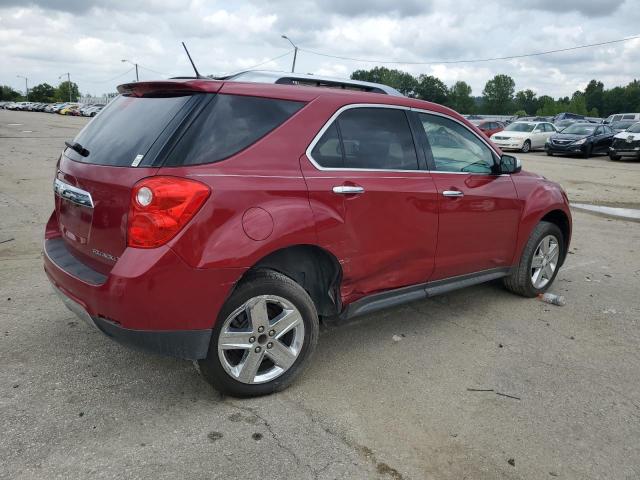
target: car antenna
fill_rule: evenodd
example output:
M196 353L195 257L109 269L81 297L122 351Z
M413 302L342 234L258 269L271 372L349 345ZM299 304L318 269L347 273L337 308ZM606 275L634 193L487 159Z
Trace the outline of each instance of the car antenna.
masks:
M195 72L196 76L196 78L203 78L198 71L194 63L186 46L184 42L181 42L184 49Z

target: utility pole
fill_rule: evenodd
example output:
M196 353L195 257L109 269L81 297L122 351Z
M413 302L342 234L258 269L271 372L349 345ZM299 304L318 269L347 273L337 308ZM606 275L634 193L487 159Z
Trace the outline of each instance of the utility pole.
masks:
M126 59L122 59L121 62L126 62L131 64L135 66L136 76L136 82L140 81L139 80L138 68L138 64L134 62L132 62Z
M69 101L71 104L72 100L72 93L71 88L70 73L68 72L66 73L64 73L57 78L62 79L62 77L66 75L67 77L68 86L69 96Z
M28 88L28 79L26 76L18 75L16 76L19 78L24 78L25 82L25 91L26 101L28 101L28 97L29 93Z
M293 74L295 71L295 67L298 49L297 45L296 45L285 35L281 35L281 38L288 40L294 48L294 53L291 71Z

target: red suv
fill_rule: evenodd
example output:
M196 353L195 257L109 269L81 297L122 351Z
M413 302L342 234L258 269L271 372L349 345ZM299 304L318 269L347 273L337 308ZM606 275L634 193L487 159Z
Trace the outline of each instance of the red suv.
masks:
M565 259L571 235L571 218L566 195L558 184L522 170L516 157L503 155L481 132L455 112L442 106L404 97L326 88L203 80L175 80L121 85L118 96L75 137L60 156L54 181L55 209L46 226L43 267L68 308L117 342L198 362L203 376L219 390L234 395L261 395L287 387L310 360L318 339L320 319L347 318L502 277L508 289L530 298L547 290Z

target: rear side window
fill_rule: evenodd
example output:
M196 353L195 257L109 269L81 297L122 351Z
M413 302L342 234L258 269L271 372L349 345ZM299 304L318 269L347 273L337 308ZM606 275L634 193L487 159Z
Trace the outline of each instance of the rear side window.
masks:
M118 166L131 166L137 156L143 156L137 159L138 164L165 128L189 100L191 96L164 97L157 98L118 96L105 107L100 114L92 120L73 140L89 151L89 155L85 157L68 148L66 154L75 161L99 165Z
M312 151L312 157L321 167L328 168L395 170L418 170L418 161L411 131L404 111L399 109L362 107L350 109L342 113L321 138Z
M170 154L165 165L172 166L210 163L222 160L246 148L283 123L303 106L302 102L255 97L218 94L201 112Z
M628 115L623 115L622 118L624 120L630 120L635 119L635 115L633 114L626 114Z

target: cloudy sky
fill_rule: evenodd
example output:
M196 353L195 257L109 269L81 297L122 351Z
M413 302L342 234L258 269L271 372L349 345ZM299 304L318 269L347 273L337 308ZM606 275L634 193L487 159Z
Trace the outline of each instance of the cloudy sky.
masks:
M182 2L171 0L0 0L0 82L24 91L24 81L16 75L28 76L30 86L43 82L57 85L59 76L68 71L83 93L99 94L114 91L117 84L136 79L131 64L121 62L122 58L140 63L140 79L154 79L192 73L179 41L186 42L202 74L224 74L259 65L259 69L284 70L291 68L291 46L280 36L285 33L300 46L296 71L347 78L354 69L372 67L377 64L318 56L315 52L360 59L411 62L431 62L514 55L582 45L640 35L640 7L637 0L393 0L250 0L236 1L196 0ZM474 95L480 95L485 82L499 72L513 76L517 90L530 88L539 93L562 97L584 87L591 78L601 79L607 87L625 84L640 74L640 39L606 46L515 60L480 63L419 65L391 64L385 66L406 70L414 74L425 73L436 75L449 85L460 79L472 85Z

